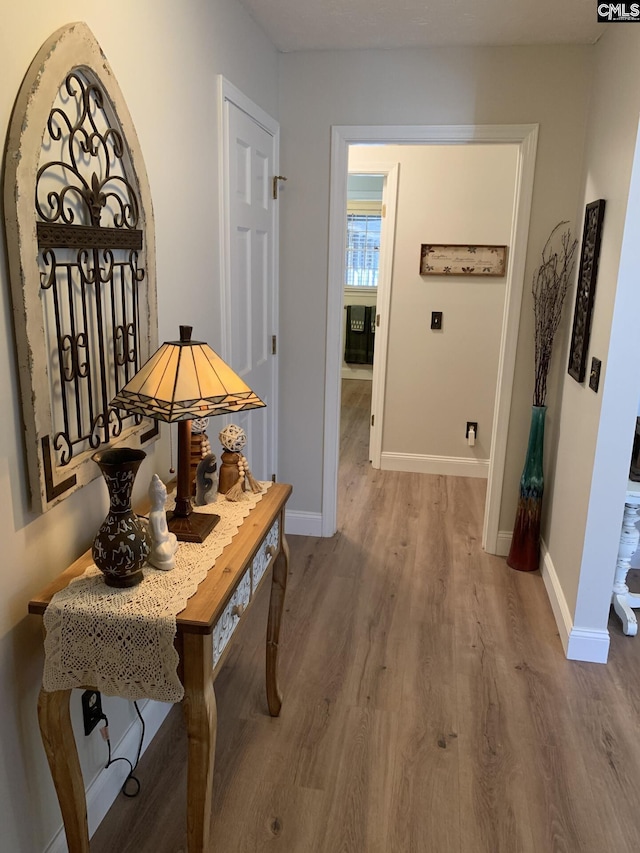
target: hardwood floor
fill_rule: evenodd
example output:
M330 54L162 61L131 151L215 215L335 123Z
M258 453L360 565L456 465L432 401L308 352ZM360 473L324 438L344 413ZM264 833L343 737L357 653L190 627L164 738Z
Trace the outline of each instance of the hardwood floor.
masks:
M516 573L480 549L485 487L484 480L375 471L367 463L369 383L348 379L343 397L339 511L340 531L331 539L290 536L291 568L283 630L280 681L285 699L280 719L268 717L264 689L264 634L269 590L262 588L263 617L246 626L217 681L218 732L213 805L212 852L280 851L284 853L621 853L637 850L640 836L639 638L625 638L613 620L611 660L607 666L566 661L540 575ZM138 799L118 799L92 839L92 853L174 853L185 850L185 737L180 707L174 708L137 769L143 787Z

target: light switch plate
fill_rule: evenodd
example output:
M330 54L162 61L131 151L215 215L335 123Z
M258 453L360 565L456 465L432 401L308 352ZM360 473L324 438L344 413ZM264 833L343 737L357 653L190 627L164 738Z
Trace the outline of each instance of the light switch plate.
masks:
M599 386L601 367L601 360L593 357L591 361L591 368L589 376L589 386L594 392L598 393Z
M442 329L442 311L432 311L431 318L431 329L439 330Z

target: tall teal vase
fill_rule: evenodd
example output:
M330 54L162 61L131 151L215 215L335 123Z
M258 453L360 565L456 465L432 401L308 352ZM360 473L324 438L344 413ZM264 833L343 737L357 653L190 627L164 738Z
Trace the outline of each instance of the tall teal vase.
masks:
M540 531L543 491L544 491L543 458L546 406L533 406L527 452L520 482L519 498L513 535L507 563L511 568L521 571L533 571L539 569L540 549Z

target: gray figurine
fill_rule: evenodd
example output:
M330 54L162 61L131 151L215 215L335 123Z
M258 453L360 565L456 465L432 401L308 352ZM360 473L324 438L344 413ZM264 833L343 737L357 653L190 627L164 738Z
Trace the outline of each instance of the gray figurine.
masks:
M215 502L217 498L217 484L218 480L217 471L217 458L215 454L211 453L203 458L199 463L196 470L196 493L194 502L196 506L203 506Z

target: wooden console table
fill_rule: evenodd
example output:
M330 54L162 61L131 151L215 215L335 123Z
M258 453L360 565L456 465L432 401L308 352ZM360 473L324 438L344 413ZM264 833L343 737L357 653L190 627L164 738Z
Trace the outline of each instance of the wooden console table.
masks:
M230 544L226 547L177 618L175 645L179 655L179 672L185 691L183 702L188 740L187 829L189 853L204 853L208 851L217 719L213 681L223 662L229 641L239 624L246 618L257 589L273 568L266 641L266 687L268 708L271 716L277 716L282 705L277 679L278 643L286 588L289 554L284 532L284 509L292 490L290 485L273 484L245 519ZM39 722L44 745L62 813L69 853L90 853L85 793L69 711L70 690L48 692L41 690L38 703ZM89 551L78 560L29 603L29 613L43 615L53 595L86 570L92 561Z

